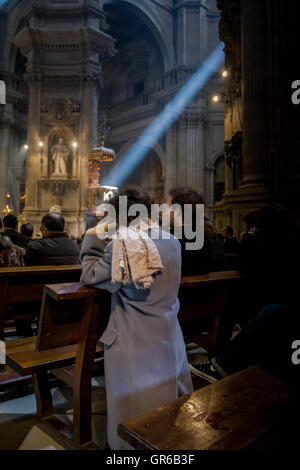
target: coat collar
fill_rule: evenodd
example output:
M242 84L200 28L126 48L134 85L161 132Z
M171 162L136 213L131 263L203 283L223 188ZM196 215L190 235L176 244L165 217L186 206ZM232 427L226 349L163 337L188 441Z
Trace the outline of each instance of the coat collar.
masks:
M58 238L60 237L69 238L68 234L65 232L53 232L47 236L45 236L41 239L54 238Z

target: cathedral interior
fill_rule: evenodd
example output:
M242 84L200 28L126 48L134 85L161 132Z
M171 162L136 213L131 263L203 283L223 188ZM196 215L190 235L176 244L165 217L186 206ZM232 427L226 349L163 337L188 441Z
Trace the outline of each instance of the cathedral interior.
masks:
M99 205L118 189L134 185L149 191L156 203L166 202L172 189L178 187L191 187L203 197L208 218L219 234L228 225L238 240L246 230L245 215L252 211L258 211L271 203L278 203L287 208L295 225L300 223L300 126L299 100L292 98L300 84L297 73L299 1L262 0L0 0L0 218L13 214L18 217L18 226L28 223L33 225L35 237L40 235L41 219L49 212L62 213L66 222L66 231L75 238L85 233Z
M225 59L180 115L153 144L146 156L130 173L123 185L139 184L148 189L159 203L164 200L170 189L179 185L195 188L201 193L219 229L226 223L233 226L235 233L241 233L244 228L242 218L249 209L253 209L276 197L286 203L299 185L299 163L296 157L297 139L295 109L289 109L291 88L283 71L293 58L284 56L278 44L266 44L256 57L256 73L245 43L242 50L240 2L189 1L105 1L41 2L27 0L23 2L3 1L0 12L1 30L0 77L6 85L6 104L0 108L1 132L0 150L1 155L0 205L3 211L7 205L19 216L20 222L30 221L38 228L40 217L52 207L59 206L67 218L69 231L76 235L84 230L86 212L91 209L92 202L88 195L89 180L88 155L102 137L106 147L113 149L117 160L122 158L222 40L225 44ZM53 151L60 138L64 139L65 176L55 174ZM271 53L283 75L273 81L275 65L264 68L265 59ZM278 109L286 122L285 142L278 142L276 130L281 123ZM100 184L115 162L107 161L101 164ZM264 123L257 122L251 122L251 114L265 117ZM260 49L264 30L253 46ZM276 91L284 86L285 93L275 97ZM261 150L253 149L257 142L261 143ZM280 101L285 98L285 115ZM289 26L281 23L282 31ZM284 39L292 43L293 37Z

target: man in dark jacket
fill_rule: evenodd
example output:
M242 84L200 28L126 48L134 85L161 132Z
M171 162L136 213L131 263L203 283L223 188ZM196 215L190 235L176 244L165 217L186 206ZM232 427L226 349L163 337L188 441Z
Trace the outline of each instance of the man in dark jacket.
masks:
M232 227L228 226L227 226L222 230L222 234L224 238L224 250L225 254L238 254L239 252L239 243L235 237L233 235L234 233Z
M79 264L79 249L76 243L70 239L68 235L64 232L65 224L65 220L62 215L55 213L49 213L43 217L41 225L42 238L33 241L28 244L26 252L25 262L27 266L40 266L63 265L72 265Z
M18 220L16 216L12 214L5 216L3 220L4 232L1 234L4 236L9 237L12 243L22 248L26 248L28 241L27 237L21 234L17 231Z

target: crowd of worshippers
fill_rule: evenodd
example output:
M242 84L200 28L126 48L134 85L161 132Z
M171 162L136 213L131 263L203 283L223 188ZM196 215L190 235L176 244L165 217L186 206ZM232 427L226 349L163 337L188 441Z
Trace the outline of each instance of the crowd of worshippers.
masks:
M117 426L121 422L192 391L191 371L211 383L256 363L261 363L280 376L289 379L299 374L291 360L291 343L300 337L300 323L296 298L298 283L299 249L298 235L287 210L279 204L273 203L249 213L244 218L247 228L239 242L234 236L232 228L228 226L219 234L205 212L203 247L199 251L187 250L185 238L178 240L175 236L163 237L161 227L157 228L158 237L153 240L138 227L134 229L138 236L131 238L100 239L95 228L91 228L77 241L65 232L65 220L61 214L53 213L46 214L41 221L41 238L32 239L34 229L30 223L24 224L17 232L17 219L13 214L4 218L0 244L0 266L13 266L69 265L82 263L81 282L85 285L107 290L112 294L111 314L108 326L100 340L105 346L105 373L108 414L108 441L111 449L125 449L129 447L117 436ZM240 271L248 276L247 288L235 293L238 301L228 305L221 326L223 337L215 358L205 363L189 365L184 340L177 316L179 309L178 292L182 275L199 275L226 269L226 254L237 254ZM194 218L197 205L203 203L203 199L196 191L189 188L176 188L169 193L169 207L178 203L184 213L186 203L192 205ZM117 194L110 202L119 213L119 196L127 196L129 209L132 204L143 204L150 210L152 202L150 195L138 188L130 188ZM232 339L233 326L239 324L242 331ZM117 220L118 233L122 235L122 228Z
M48 213L41 220L40 234L33 240L34 226L30 223L23 224L18 232L18 218L12 214L5 216L3 222L0 217L0 267L42 266L49 265L68 265L79 264L79 252L85 234L77 237L65 231L65 219L60 213ZM205 230L204 245L202 249L197 251L196 256L194 251L184 250L187 240L183 237L180 241L182 248L182 275L192 275L225 270L227 266L225 254L239 254L244 252L244 246L251 245L249 237L255 239L257 224L257 212L252 212L243 219L247 222L248 229L247 233L242 235L240 243L234 236L233 229L229 226L224 227L221 233L217 233L216 228L205 213ZM184 204L190 204L194 207L198 204L204 204L203 198L195 191L190 188L175 188L169 192L169 205L178 204L184 209ZM93 222L99 222L94 217Z

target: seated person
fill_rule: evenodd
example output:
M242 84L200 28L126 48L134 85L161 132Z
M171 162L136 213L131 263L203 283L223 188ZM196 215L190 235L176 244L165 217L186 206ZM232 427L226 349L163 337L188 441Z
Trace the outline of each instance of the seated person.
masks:
M192 243L196 240L187 240L183 233L183 237L179 240L182 248L182 275L199 275L209 273L212 269L213 255L211 242L208 234L206 231L207 225L207 221L205 221L204 234L204 246L199 250L190 250L186 249L186 243ZM192 205L193 216L192 227L194 233L196 229L196 208L197 204L202 205L204 202L201 196L197 192L192 189L187 187L175 188L169 192L169 196L168 205L170 206L177 204L181 207L182 213L182 217L180 217L180 224L184 224L184 207L186 203ZM172 233L174 233L174 219L176 218L176 214L171 213L173 221Z
M259 240L258 232L259 218L259 211L251 211L242 219L246 222L247 228L247 232L243 234L240 246L240 253L239 268L241 272L247 273L251 264L252 260L255 259Z
M18 246L13 244L10 238L1 236L0 239L0 268L23 267L25 264L25 260L24 262L25 254L25 250ZM14 321L18 336L32 336L31 324L29 320L24 320L20 319ZM21 304L19 304L19 309L23 314L24 310ZM17 309L13 309L10 313L14 313Z
M239 243L235 237L233 237L234 231L233 233L233 229L229 226L227 226L222 230L222 234L224 238L224 250L225 254L238 254L239 252Z
M3 236L0 239L0 267L20 267L24 266L25 249L13 244L10 238Z
M18 220L16 216L12 214L11 214L4 217L3 222L4 230L2 234L4 236L6 236L10 238L13 244L21 247L22 248L26 248L28 241L27 237L19 233L18 234L17 228L18 224Z
M41 225L42 238L30 242L27 247L26 252L25 262L27 266L40 266L63 265L74 265L79 264L79 251L78 246L74 241L70 239L66 232L64 232L65 224L65 219L61 214L55 213L49 213L43 217Z
M225 349L209 362L197 364L189 367L193 373L211 383L251 366L259 363L284 379L293 380L299 378L299 369L291 360L293 352L292 346L294 341L300 339L300 320L293 307L278 305L267 305L257 317L253 320L229 343Z
M119 424L135 416L189 393L193 391L182 332L177 318L179 309L178 293L181 276L181 247L178 240L158 228L153 231L134 227L126 238L126 226L119 226L118 215L115 221L117 225L116 239L106 245L99 237L100 231L105 232L104 228L92 229L88 231L84 239L81 253L82 269L81 283L112 292L111 314L108 326L100 340L105 346L104 358L108 416L108 444L112 450L128 450L132 448L118 436L117 429ZM127 196L128 209L135 204L142 204L150 214L151 208L151 199L148 194L140 190L132 188L122 192L108 202L119 212L119 196Z
M249 277L246 288L241 290L237 293L240 303L238 307L240 317L235 316L232 320L232 324L237 322L245 325L241 333L220 352L212 363L214 364L194 366L202 372L208 369L215 373L214 368L220 374L222 370L226 373L233 373L256 362L261 362L272 370L282 374L290 374L291 357L291 342L300 338L300 322L298 313L299 265L299 247L297 241L297 234L286 209L277 203L273 203L262 208L257 215L256 241L251 248L251 256L245 257L244 271ZM245 318L245 311L251 321L242 323Z
M299 264L299 246L297 238L296 230L288 212L284 207L276 203L272 203L259 210L257 217L257 227L255 230L255 241L251 245L251 250L249 250L249 242L247 253L243 250L242 268L242 272L248 275L252 284L253 296L260 299L260 308L256 315L266 304L273 304L288 305L291 298L293 298L298 289L297 284Z
M227 270L227 263L225 258L224 247L224 240L221 239L217 234L215 228L211 222L209 222L211 226L211 229L210 234L211 232L210 238L212 246L212 255L213 253L212 260L212 272L223 271ZM206 221L206 227L207 225L208 221L207 223Z
M28 240L28 243L33 240L33 236L34 228L32 224L30 223L26 223L22 225L20 229L20 233Z

